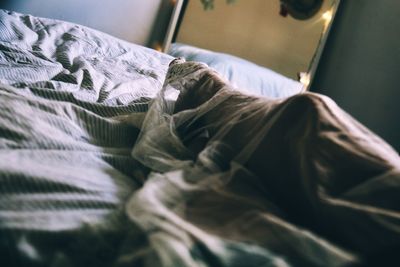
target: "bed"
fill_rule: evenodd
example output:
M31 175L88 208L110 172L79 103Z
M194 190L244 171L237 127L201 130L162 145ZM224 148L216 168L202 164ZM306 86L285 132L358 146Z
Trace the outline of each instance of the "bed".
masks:
M400 244L400 156L388 144L344 112L328 97L307 92L278 96L244 93L207 64L186 60L117 39L109 35L75 24L2 10L0 16L0 258L2 266L284 266L348 266L364 262L384 264L397 259L395 254Z

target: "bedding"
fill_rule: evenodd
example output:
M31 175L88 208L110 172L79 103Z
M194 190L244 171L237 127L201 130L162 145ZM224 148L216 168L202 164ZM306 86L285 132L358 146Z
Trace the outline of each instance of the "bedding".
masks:
M140 232L133 227L125 230L124 201L142 182L133 174L140 172L140 165L129 154L139 132L138 128L119 119L127 114L143 114L147 109L149 100L155 97L162 85L172 57L141 46L131 44L94 30L75 24L1 10L0 15L0 214L0 266L59 266L64 264L76 266L111 266L110 257L124 235L130 232L140 237Z
M329 98L318 94L306 93L278 99L266 98L240 92L205 63L190 62L127 43L78 25L3 11L1 17L0 80L0 263L5 266L234 266L347 266L361 262L373 254L400 247L400 157L390 146L343 111ZM377 259L381 266L387 266L390 258L381 256Z
M37 89L50 89L50 94L68 96L78 101L101 103L108 105L123 105L135 102L142 102L154 97L161 85L164 79L167 63L173 58L150 49L123 41L89 28L80 25L43 18L39 18L2 10L0 14L1 52L1 73L0 82L19 88L32 88L34 95Z
M246 60L229 54L216 52L181 43L172 43L169 54L175 57L182 57L189 61L196 61L205 63L210 67L214 69L222 76L230 82L236 89L245 93L251 93L256 95L274 98L285 98L299 93L304 91L304 84L284 76L270 69L258 65Z

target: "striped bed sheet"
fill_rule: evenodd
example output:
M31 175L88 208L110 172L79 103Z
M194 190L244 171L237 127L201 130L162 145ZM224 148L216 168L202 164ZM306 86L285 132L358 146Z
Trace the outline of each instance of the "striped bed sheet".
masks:
M169 63L172 57L144 47L128 43L103 33L76 24L0 10L0 260L2 266L58 266L75 259L74 266L108 266L113 253L122 241L128 223L123 212L125 199L141 184L140 177L141 165L131 157L131 151L139 132L136 126L117 118L132 114L142 114L147 111L148 102L155 96L162 86ZM131 235L140 235L140 231L129 226ZM85 251L85 257L78 252Z

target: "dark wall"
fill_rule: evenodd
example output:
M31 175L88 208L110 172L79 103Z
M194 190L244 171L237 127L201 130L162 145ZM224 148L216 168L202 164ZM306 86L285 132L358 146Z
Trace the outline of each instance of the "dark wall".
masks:
M310 90L325 94L333 98L341 107L392 145L396 150L400 152L400 0L342 0L330 35L325 48L314 80Z

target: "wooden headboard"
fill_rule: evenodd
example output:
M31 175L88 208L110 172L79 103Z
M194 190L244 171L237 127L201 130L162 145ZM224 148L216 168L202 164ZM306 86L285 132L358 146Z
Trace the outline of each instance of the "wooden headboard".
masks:
M44 0L4 0L0 2L0 8L21 13L29 14L40 17L53 18L80 24L89 27L102 31L124 40L146 46L161 49L166 37L166 32L170 22L175 6L180 1L164 0L84 0L70 0L66 1Z

